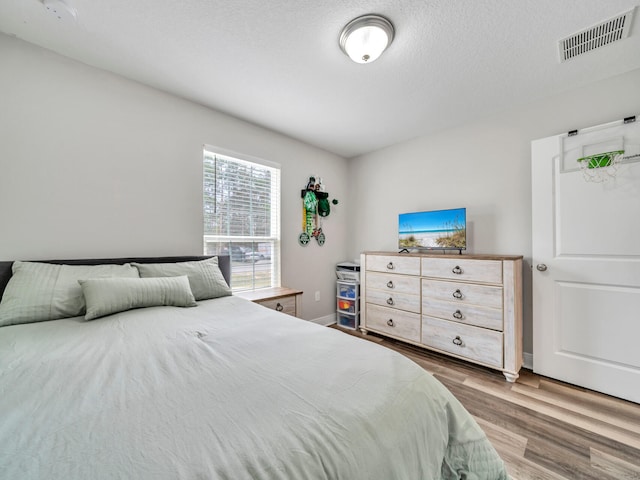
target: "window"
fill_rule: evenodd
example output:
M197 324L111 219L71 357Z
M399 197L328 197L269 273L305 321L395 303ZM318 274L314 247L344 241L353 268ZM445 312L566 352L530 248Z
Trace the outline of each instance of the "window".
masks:
M231 259L232 271L231 281L233 290L251 290L260 288L280 286L280 168L230 155L216 153L204 147L203 175L204 253L208 255L229 255Z

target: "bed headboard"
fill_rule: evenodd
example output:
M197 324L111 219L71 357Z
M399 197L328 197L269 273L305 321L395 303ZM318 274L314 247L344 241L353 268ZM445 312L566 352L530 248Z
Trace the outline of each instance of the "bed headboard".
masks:
M143 263L169 263L191 261L198 261L213 257L212 256L186 256L164 257L143 257L121 258L99 259L83 259L61 260L36 260L39 262L44 263L77 265L121 264L132 262ZM12 275L12 267L13 261L0 261L0 300L8 282ZM218 255L218 261L219 267L227 283L231 286L231 273L230 256L226 256Z

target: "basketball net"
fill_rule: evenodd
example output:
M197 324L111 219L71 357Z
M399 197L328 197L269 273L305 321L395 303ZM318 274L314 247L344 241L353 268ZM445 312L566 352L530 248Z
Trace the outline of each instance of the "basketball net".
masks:
M623 156L624 150L616 151L598 154L580 158L578 160L584 178L586 182L601 183L615 177Z

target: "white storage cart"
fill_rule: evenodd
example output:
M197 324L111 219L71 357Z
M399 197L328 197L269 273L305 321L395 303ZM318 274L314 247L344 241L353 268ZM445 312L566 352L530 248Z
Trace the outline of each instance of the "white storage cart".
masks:
M346 262L337 264L336 273L337 278L336 287L336 304L337 308L336 319L337 326L355 330L359 327L360 313L360 287L359 283L360 265L356 263Z

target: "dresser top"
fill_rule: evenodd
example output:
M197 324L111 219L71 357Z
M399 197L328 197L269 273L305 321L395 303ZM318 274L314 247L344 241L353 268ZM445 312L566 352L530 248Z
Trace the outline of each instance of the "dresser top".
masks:
M465 259L494 260L516 260L523 259L523 255L509 255L487 254L470 254L462 253L464 254L438 253L433 252L431 253L401 253L393 251L366 251L362 254L369 255L377 255L396 256L409 257L432 258L442 258Z

